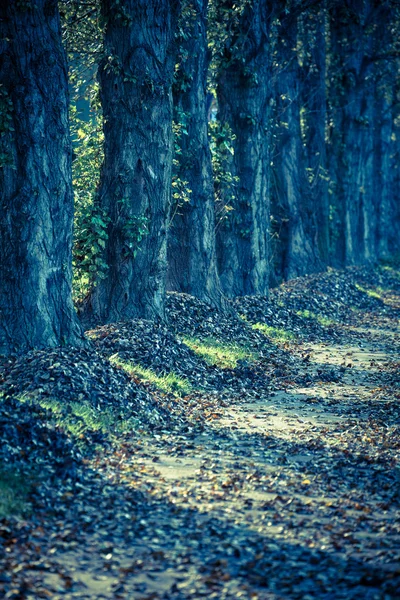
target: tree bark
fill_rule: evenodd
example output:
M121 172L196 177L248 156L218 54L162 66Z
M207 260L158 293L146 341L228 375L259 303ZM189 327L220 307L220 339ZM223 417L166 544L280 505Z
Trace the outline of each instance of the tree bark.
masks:
M8 354L36 348L69 344L80 345L85 343L73 306L71 292L72 269L71 265L73 202L71 167L71 149L68 124L68 103L66 58L62 46L57 0L36 0L33 7L21 7L15 2L1 2L0 7L0 190L0 353Z
M265 0L255 0L245 8L239 24L239 28L227 43L225 50L224 65L219 73L217 89L218 103L218 118L223 126L226 122L234 134L231 173L238 178L234 200L230 203L232 209L217 231L217 257L221 283L224 293L229 297L248 295L268 295L269 265L268 247L269 243L269 166L270 160L268 128L269 123L270 69L271 56L269 34L271 15L271 4Z
M308 192L310 196L310 204L313 208L313 217L315 225L316 244L318 249L319 257L324 267L329 263L329 209L328 176L326 149L327 102L326 83L326 12L325 1L322 5L311 9L304 15L302 37L303 44L304 62L302 72L303 77L301 83L304 112L305 136L305 150L308 173Z
M392 183L391 187L389 212L390 216L390 226L386 232L388 240L388 249L389 255L400 256L400 238L399 234L400 228L400 104L398 100L400 97L400 81L398 77L394 79L394 92L393 97L394 101L391 108L391 119L393 131L391 138L390 166ZM399 63L397 60L393 68L399 68Z
M377 257L383 259L389 257L389 244L390 234L393 226L392 219L391 203L392 195L396 193L394 186L392 157L394 146L392 138L393 130L393 113L394 93L393 79L381 82L376 90L375 99L374 131L375 137L374 143L375 147L374 158L374 194L377 216L376 243Z
M276 53L277 57L278 70L275 74L276 88L276 106L278 125L276 148L274 159L274 176L275 186L272 213L279 214L286 230L284 240L285 244L281 244L283 277L289 279L306 274L323 270L324 266L319 254L315 209L313 205L306 174L306 157L302 142L300 114L302 92L301 85L301 76L297 53L297 19L296 12L286 11L282 8Z
M99 77L104 118L104 161L98 195L98 202L111 218L104 259L109 267L104 278L98 282L91 299L94 318L104 322L135 318L153 319L164 315L166 272L167 217L170 201L172 156L172 99L171 88L174 65L173 45L176 2L172 0L128 0L118 5L111 0L104 0L102 6L103 15L106 21L105 40L105 58L99 68Z
M350 8L344 8L340 2L333 9L331 22L333 46L337 72L334 94L336 95L335 140L331 150L337 155L333 160L336 170L334 175L337 212L340 216L338 224L339 228L337 244L344 244L340 254L343 264L338 266L358 264L376 259L376 234L377 222L373 196L374 182L374 99L372 79L372 68L369 59L372 49L372 37L369 28L375 16L373 4L368 0L355 0Z
M186 181L191 192L190 201L176 204L172 211L173 218L170 227L168 249L168 273L169 289L193 295L220 308L224 308L224 300L218 276L216 259L213 173L208 136L207 92L206 88L209 63L210 58L207 46L207 10L208 0L194 0L189 4L195 13L186 25L185 34L181 48L182 58L176 78L174 100L177 117L187 122L186 129L180 140L179 169L179 176L182 181Z

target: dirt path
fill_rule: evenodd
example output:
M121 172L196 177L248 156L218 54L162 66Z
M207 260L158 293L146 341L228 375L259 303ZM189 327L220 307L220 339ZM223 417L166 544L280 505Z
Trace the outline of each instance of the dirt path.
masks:
M271 378L257 379L251 395L236 379L234 392L216 390L187 396L189 418L152 431L145 427L111 439L103 438L94 455L84 457L78 470L65 473L56 490L51 482L38 488L34 513L25 521L10 522L0 519L0 540L5 541L0 552L0 591L5 599L34 600L40 598L94 600L195 600L201 598L259 600L394 600L400 597L400 513L399 332L397 316L384 310L379 313L358 312L360 322L319 327L320 337L307 324L307 338L280 343L274 364L274 348L268 341L270 353L250 376L256 377L260 367L270 368ZM133 346L127 329L118 328L101 330L101 337L114 353L114 339L129 349ZM221 374L197 368L196 377L206 372L218 384ZM135 345L136 356L148 356L148 346ZM293 309L290 319L296 329L302 325ZM168 336L165 343L167 353L171 351L173 339ZM194 356L188 354L185 359L189 368ZM146 327L141 323L140 342ZM229 371L226 381L230 381L235 372ZM199 402L198 418L194 407Z
M390 338L380 333L379 350L362 335L358 344L334 345L315 343L295 347L294 352L305 354L313 373L324 363L341 369L340 381L321 381L304 388L289 384L252 402L235 400L202 429L132 436L88 466L91 470L90 490L77 482L74 497L66 498L65 514L59 516L60 531L54 533L54 545L49 544L42 566L25 575L37 577L36 597L108 599L204 598L283 599L329 598L392 599L399 597L400 532L399 527L399 471L394 465L391 438L399 424L392 420L393 389L385 385L386 374L395 368L395 355L390 350Z

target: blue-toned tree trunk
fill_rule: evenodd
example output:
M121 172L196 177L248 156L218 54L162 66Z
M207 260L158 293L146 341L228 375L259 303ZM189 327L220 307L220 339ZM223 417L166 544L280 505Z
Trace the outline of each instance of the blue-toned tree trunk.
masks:
M218 98L218 118L222 125L228 124L234 136L233 143L234 154L231 161L230 169L233 176L237 178L234 200L229 202L232 208L217 232L217 253L220 278L224 293L230 297L249 295L267 295L269 284L269 173L270 166L269 137L269 101L271 97L270 74L271 56L270 29L272 4L266 0L253 0L246 7L239 21L238 28L227 41L224 51L224 60L218 76L217 94Z
M215 222L213 172L208 136L207 91L207 78L210 56L207 45L207 10L208 0L193 0L187 4L193 11L188 23L185 23L185 35L181 43L181 58L175 84L174 101L177 118L183 120L186 125L179 141L178 173L181 180L186 181L191 192L189 201L174 203L171 211L172 219L169 232L168 251L168 273L169 289L193 295L220 308L225 306L217 271L215 233Z
M118 4L110 0L104 0L102 6L105 23L105 57L99 67L99 77L104 118L104 161L98 195L98 202L111 219L104 256L108 269L104 278L98 282L91 298L91 309L95 319L106 322L139 317L151 319L164 316L167 259L167 221L171 192L171 177L173 142L172 133L172 96L171 89L174 66L174 27L178 3L173 0L129 0Z
M67 60L62 47L57 0L36 0L26 6L16 2L0 2L0 280L0 355L36 348L69 344L80 345L85 341L74 311L71 294L71 265L73 202L71 166L71 149L68 125Z

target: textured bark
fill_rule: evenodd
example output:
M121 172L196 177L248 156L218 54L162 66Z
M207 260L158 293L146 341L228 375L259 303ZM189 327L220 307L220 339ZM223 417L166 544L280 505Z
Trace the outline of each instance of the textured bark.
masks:
M278 136L274 161L274 179L275 183L273 213L279 215L286 230L281 248L281 265L283 278L289 279L306 274L323 270L323 264L319 255L315 210L310 198L308 182L306 176L306 158L302 142L300 118L301 99L302 95L300 67L297 56L297 14L284 10L280 15L280 25L276 53L279 72L275 74L277 103Z
M381 3L374 35L374 57L381 57L385 55L390 58L375 60L373 66L374 96L374 171L373 190L377 223L376 232L376 246L377 258L387 259L390 254L391 236L398 238L398 229L395 224L395 216L392 210L392 198L397 197L398 203L399 197L394 178L396 165L394 161L396 132L395 128L396 94L397 64L391 55L396 45L397 29L392 26L392 6L390 0Z
M98 197L98 201L111 219L105 257L109 268L104 279L98 282L92 296L92 307L95 318L105 321L142 317L151 319L163 316L165 294L167 215L170 201L172 154L172 103L171 86L174 66L173 43L176 1L170 0L129 0L118 5L111 0L103 0L103 13L106 20L105 41L106 57L99 69L99 76L104 117L105 155ZM138 243L135 232L141 224L147 227L148 233Z
M394 187L392 158L393 150L393 143L392 139L393 129L393 116L392 107L394 99L393 97L391 81L385 82L376 90L375 101L374 130L375 134L374 173L374 187L375 209L377 213L376 245L377 255L378 258L386 258L390 255L389 248L389 241L391 232L393 225L392 221L393 217L391 209L391 205L392 195L396 193Z
M329 13L330 43L329 51L330 55L330 65L328 71L328 78L330 86L328 112L329 130L329 140L327 146L327 154L331 193L330 202L330 265L339 268L345 266L345 238L344 234L345 224L345 207L341 190L341 177L340 166L342 150L343 122L344 116L341 107L341 97L344 93L342 89L342 68L341 59L343 53L341 47L340 27L335 26L335 9Z
M225 305L218 277L216 259L213 172L208 137L208 120L206 98L206 84L210 56L207 47L207 10L208 0L193 0L192 7L195 13L185 30L186 38L182 44L182 53L188 57L182 60L178 74L177 88L174 99L177 112L185 115L187 122L187 134L182 135L180 142L179 169L179 176L183 181L187 181L191 193L190 202L186 202L173 208L173 218L169 232L168 253L168 284L170 289L191 294L220 308Z
M394 102L392 109L393 134L391 147L390 160L392 180L390 199L390 226L386 234L388 239L388 245L389 255L400 255L400 237L399 233L400 229L400 106L398 102ZM395 81L395 93L394 98L400 98L400 82L398 78Z
M304 49L304 66L302 71L303 77L301 83L304 112L305 132L305 146L307 166L309 170L309 186L310 204L313 208L313 216L315 227L316 243L321 261L324 266L329 263L329 211L328 176L325 136L326 132L327 118L326 69L326 15L325 2L320 6L311 10L303 16L302 40Z
M0 163L0 353L8 353L42 347L84 343L84 339L73 308L71 293L71 261L73 202L71 168L71 151L68 126L68 106L66 61L62 46L57 0L36 0L34 8L20 8L16 2L0 2L0 108L1 120Z
M375 259L377 253L376 244L377 214L373 195L374 191L374 123L374 99L371 63L369 59L373 47L370 26L375 16L372 0L355 0L350 7L344 8L340 2L333 10L331 23L333 46L336 55L335 61L340 73L340 82L336 81L336 92L338 100L335 118L335 142L331 149L337 155L333 160L336 170L334 175L337 213L340 217L336 245L344 244L340 255L344 265L360 264Z
M254 0L244 11L239 26L239 30L229 41L225 49L226 66L219 73L217 90L219 111L218 116L220 123L229 125L235 137L233 142L234 152L231 168L233 175L238 177L235 198L231 204L233 209L217 232L217 255L221 284L226 295L230 297L245 295L267 295L269 275L268 241L269 233L269 167L270 157L267 131L269 119L270 80L270 66L271 56L269 34L271 11L270 3L265 0Z

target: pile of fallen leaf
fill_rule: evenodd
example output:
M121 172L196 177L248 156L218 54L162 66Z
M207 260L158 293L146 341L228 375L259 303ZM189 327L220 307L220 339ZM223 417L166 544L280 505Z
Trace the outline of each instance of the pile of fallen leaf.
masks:
M400 280L390 269L367 267L355 267L342 271L332 269L327 272L294 279L272 290L269 298L251 297L238 298L235 302L236 311L245 316L250 323L264 323L270 326L286 330L294 334L300 339L308 339L339 340L352 334L350 330L343 331L343 324L370 327L372 314L375 323L382 327L391 327L388 320L399 317L399 307L390 302L392 294L400 292ZM379 293L374 291L385 289Z
M150 369L161 376L172 372L190 382L196 391L207 391L251 394L259 388L267 387L269 379L268 367L278 361L285 371L294 360L284 352L275 348L266 337L253 331L234 315L231 322L234 332L240 332L240 339L244 343L250 339L253 343L252 348L257 350L257 361L251 364L240 360L235 368L221 368L207 362L181 341L180 335L185 335L189 330L200 338L199 330L204 322L198 310L191 310L195 304L196 309L207 310L207 304L183 294L179 301L183 315L179 321L173 320L173 327L142 320L117 323L99 327L89 332L90 338L94 341L97 351L107 357L116 356L124 361ZM203 332L204 339L210 336L211 327ZM228 323L224 330L225 334L230 331ZM222 314L215 312L216 318ZM220 340L217 332L215 337ZM277 357L271 357L275 352ZM179 299L175 299L175 305Z
M30 405L8 397L0 402L0 464L5 467L28 473L45 471L47 476L51 474L64 475L74 469L76 464L80 462L80 453L79 449L66 434L53 424L50 412L36 405Z
M232 303L232 312L225 314L186 294L168 294L165 324L140 320L97 327L87 334L93 345L84 350L60 349L35 351L0 362L0 465L31 480L30 515L0 519L0 597L17 600L87 598L193 600L204 597L219 600L343 599L394 600L400 596L400 573L397 567L399 532L395 517L400 501L400 476L396 454L400 450L399 363L394 355L400 281L389 269L364 267L300 278L271 291L270 298L242 298ZM349 342L361 347L373 338L375 350L390 346L390 357L359 374L343 349L344 363L313 363L312 339L342 350ZM250 347L257 357L228 369L209 364L182 341L184 336ZM190 382L193 391L182 397L163 392L113 364L113 356L161 375L173 372ZM109 411L135 424L132 430L112 434L88 426L76 434L76 408L80 403L100 417ZM251 328L256 322L289 331L297 337L288 344ZM359 327L384 330L386 339L371 333ZM301 403L291 392L303 387ZM277 432L273 423L285 421L287 426ZM184 476L169 479L180 468ZM185 469L193 469L193 474L185 479ZM376 296L366 292L382 288Z
M32 351L24 355L2 362L0 374L0 390L6 398L18 397L27 398L30 402L54 398L62 404L86 402L97 411L101 412L108 408L120 409L127 418L136 415L144 422L155 424L167 418L167 414L157 404L144 388L135 382L123 371L117 368L92 349L56 349Z

